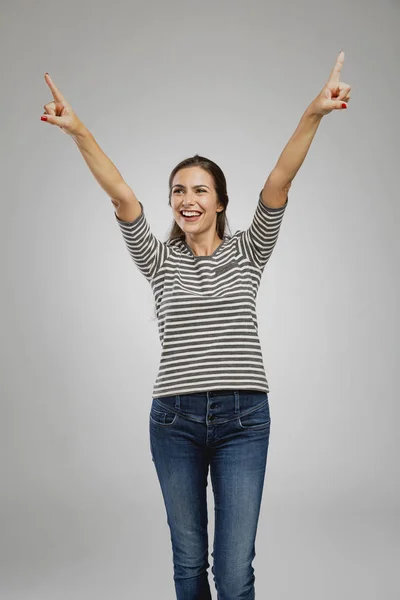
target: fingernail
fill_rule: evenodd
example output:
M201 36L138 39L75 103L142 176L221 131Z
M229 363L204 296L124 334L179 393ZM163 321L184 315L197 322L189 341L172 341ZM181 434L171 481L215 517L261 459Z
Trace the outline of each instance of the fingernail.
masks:
M41 120L43 121L47 121L47 116L41 116Z
M342 103L342 108L345 109L347 108L347 105L344 103Z

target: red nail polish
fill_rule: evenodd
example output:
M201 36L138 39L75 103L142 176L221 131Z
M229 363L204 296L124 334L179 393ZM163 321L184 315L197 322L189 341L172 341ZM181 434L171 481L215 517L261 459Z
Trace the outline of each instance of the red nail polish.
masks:
M41 120L43 121L47 121L47 116L41 116Z
M347 105L345 103L342 103L342 108L345 108L343 109L347 108Z

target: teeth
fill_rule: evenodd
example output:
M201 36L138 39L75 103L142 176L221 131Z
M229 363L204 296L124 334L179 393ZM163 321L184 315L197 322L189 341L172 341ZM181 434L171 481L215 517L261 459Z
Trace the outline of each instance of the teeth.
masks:
M182 214L185 216L197 216L201 214L202 213L194 212L182 211Z

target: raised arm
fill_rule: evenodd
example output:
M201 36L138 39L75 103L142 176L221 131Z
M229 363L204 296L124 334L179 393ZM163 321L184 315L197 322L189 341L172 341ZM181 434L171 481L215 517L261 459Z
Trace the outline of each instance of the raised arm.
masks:
M130 222L136 219L141 213L141 208L138 200L132 190L125 181L116 167L99 146L91 133L77 116L58 88L54 84L49 74L45 73L45 80L51 91L54 100L43 106L46 115L42 115L41 119L53 125L57 125L61 130L70 135L77 145L88 167L99 184L110 197L116 213L121 220Z
M78 132L71 136L77 145L86 163L97 181L104 190L110 196L111 201L115 208L115 212L119 219L129 222L134 221L141 213L141 208L139 202L131 188L125 181L115 166L99 146L91 133L83 126Z
M344 60L343 50L339 55L327 83L319 94L310 104L303 115L297 128L281 154L276 165L267 179L262 192L262 200L265 205L272 208L279 208L286 203L288 192L293 180L304 161L323 116L334 110L342 110L347 108L347 104L350 100L351 86L340 81L340 75Z

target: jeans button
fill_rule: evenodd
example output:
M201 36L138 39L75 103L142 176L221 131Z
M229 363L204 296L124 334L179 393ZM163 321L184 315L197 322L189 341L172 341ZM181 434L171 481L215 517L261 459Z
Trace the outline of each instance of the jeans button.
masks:
M213 415L209 415L208 418L210 420L212 420L216 417Z

